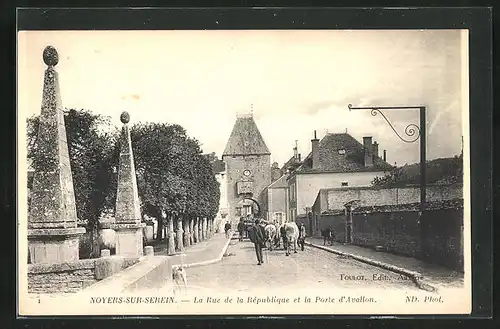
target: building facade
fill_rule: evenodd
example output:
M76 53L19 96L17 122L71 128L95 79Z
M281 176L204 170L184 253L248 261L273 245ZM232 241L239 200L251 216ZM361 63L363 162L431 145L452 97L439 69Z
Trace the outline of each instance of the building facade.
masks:
M265 191L265 197L267 206L267 210L266 219L280 224L289 221L287 220L288 198L288 187L286 179L288 175L283 175L271 184Z
M307 213L311 212L312 207L320 190L328 188L363 187L370 186L375 177L384 176L388 171L392 170L392 166L378 156L378 143L372 143L372 137L363 137L363 145L350 135L346 133L325 135L321 141L316 138L316 132L314 138L311 142L312 151L288 177L287 181L288 189L288 216L291 221L295 221L306 218Z
M224 167L224 170L215 173L216 180L220 183L220 196L219 207L217 215L216 214L215 224L217 232L222 232L224 224L227 219L228 214L227 191L227 175Z
M228 218L232 223L234 227L241 216L251 213L255 215L260 211L260 216L265 216L267 210L267 206L263 191L271 184L271 172L270 153L259 130L251 114L249 115L238 116L222 156L226 170L226 190L228 210Z

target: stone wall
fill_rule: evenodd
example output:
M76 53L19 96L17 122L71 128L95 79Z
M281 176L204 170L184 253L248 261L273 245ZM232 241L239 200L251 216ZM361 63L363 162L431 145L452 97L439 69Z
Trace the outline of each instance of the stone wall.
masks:
M396 254L423 259L426 261L463 271L463 199L449 200L430 202L422 220L422 234L419 222L419 203L412 204L363 207L354 210L352 216L352 244L370 248L381 246L384 251ZM333 211L319 215L319 229L323 229L331 226L334 231L335 241L345 243L345 232L346 214L342 211ZM319 236L320 230L317 230L315 235ZM306 220L305 225L309 225Z
M104 278L101 273L105 272L107 275L111 275L138 262L138 259L125 259L122 257L113 256L111 257L105 257L97 259L87 259L71 262L52 264L28 264L28 292L39 294L66 293L75 293L91 285ZM117 262L120 265L116 266Z
M420 190L419 186L409 186L397 188L377 188L373 187L355 188L348 188L330 189L326 191L327 195L327 208L321 211L327 211L339 209L344 209L344 204L353 200L360 200L360 206L391 205L398 205L414 203L420 201ZM452 185L428 185L426 189L427 197L427 201L433 201L459 199L463 198L463 186L460 184Z

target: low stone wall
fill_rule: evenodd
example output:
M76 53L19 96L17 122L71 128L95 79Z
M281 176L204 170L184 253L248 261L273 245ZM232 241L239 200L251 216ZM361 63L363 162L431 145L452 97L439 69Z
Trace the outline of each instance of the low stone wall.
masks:
M131 259L115 256L93 259L85 259L74 262L51 264L28 264L28 292L39 294L66 293L74 293L92 285L102 279L134 264L138 262L138 259Z
M171 258L167 256L149 256L141 258L141 261L126 269L104 279L81 291L81 294L93 296L103 291L112 291L116 294L137 291L155 289L172 283L172 267Z

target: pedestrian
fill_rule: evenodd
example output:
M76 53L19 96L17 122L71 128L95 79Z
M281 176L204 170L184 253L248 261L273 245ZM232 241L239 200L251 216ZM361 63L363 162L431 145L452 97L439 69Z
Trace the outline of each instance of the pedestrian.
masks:
M242 218L240 218L240 222L238 223L237 227L239 234L239 241L243 241L244 232L245 230L245 226L244 219Z
M298 242L301 248L301 251L304 251L305 245L305 239L307 234L306 233L306 229L304 223L301 223L299 229L299 235Z
M249 229L249 235L250 239L254 244L255 249L258 263L257 265L262 265L263 261L262 248L265 241L265 234L263 229L261 225L259 225L259 221L257 218L254 225Z
M230 238L230 235L231 225L229 221L227 221L224 228L225 232L226 238Z
M330 226L322 231L322 235L324 240L324 244L323 244L325 247L327 240L330 244L331 240L332 231Z
M285 226L283 223L280 228L280 234L282 239L284 250L287 250L287 238Z
M335 238L334 231L331 227L331 226L329 227L330 233L330 246L334 245L333 244L334 238Z

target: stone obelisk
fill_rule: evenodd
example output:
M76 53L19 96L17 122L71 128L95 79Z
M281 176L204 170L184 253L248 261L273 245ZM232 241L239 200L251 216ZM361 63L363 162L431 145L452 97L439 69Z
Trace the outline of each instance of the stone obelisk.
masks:
M115 212L115 222L110 227L116 231L116 255L131 257L139 256L143 256L143 227L145 227L145 223L141 223L141 215L133 153L129 128L128 124L130 117L127 112L123 112L119 118L123 124L120 140L120 154L118 176L118 182Z
M85 232L85 228L78 228L75 200L62 103L60 94L58 74L55 70L58 60L58 53L54 47L48 45L43 52L43 59L47 67L45 72L40 120L38 135L38 151L39 157L36 159L30 210L28 217L28 246L31 263L58 263L75 261L79 259L79 236Z

